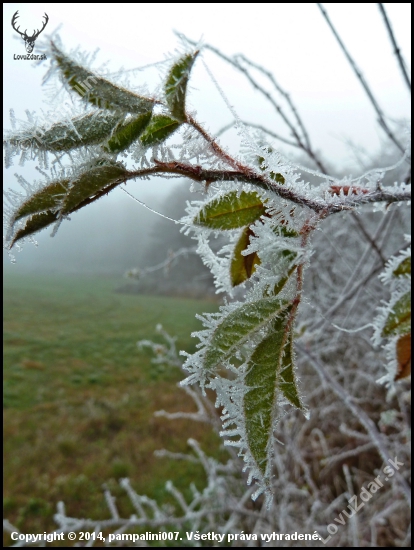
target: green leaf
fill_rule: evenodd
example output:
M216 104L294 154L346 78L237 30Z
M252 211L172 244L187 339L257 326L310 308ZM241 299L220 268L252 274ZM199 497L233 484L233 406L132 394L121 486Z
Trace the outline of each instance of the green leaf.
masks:
M73 118L70 124L64 121L53 125L43 133L41 128L37 133L36 142L40 149L44 149L52 151L68 151L78 147L100 143L107 138L120 120L120 115L114 113L102 111L97 111Z
M13 223L26 216L46 211L47 210L57 208L59 204L63 199L66 194L70 180L66 179L53 182L51 183L41 190L34 194L26 201L22 204L16 212L13 219Z
M25 216L31 215L26 222L25 226L17 231L12 241L10 248L19 240L44 228L56 221L61 214L68 214L77 209L81 202L121 179L127 172L123 165L115 164L103 164L90 168L73 181L67 180L62 180L52 183L34 195L19 208L14 217L14 222ZM50 209L56 209L55 213Z
M286 333L290 307L285 313L274 321L272 333L266 337L257 347L251 357L245 379L245 385L249 388L244 395L243 404L247 444L251 454L263 476L268 476L267 468L272 452L272 435L274 422L277 411L277 401L283 392L280 387L281 371L283 367L284 371L290 367L286 363L292 359L292 354L284 354L288 337Z
M270 173L270 178L282 185L285 183L285 179L283 175L279 173L276 173L272 171Z
M111 165L106 164L92 168L81 175L74 181L72 186L65 197L62 209L63 214L69 213L80 204L83 200L90 198L100 191L119 180L120 184L123 178L127 174L127 170L121 165L115 163Z
M186 121L185 105L186 93L189 76L196 57L199 52L196 51L190 54L187 54L180 58L172 67L165 83L165 92L167 103L174 118L181 122Z
M213 229L224 230L236 229L253 223L265 213L265 207L259 195L255 192L248 192L242 191L239 195L237 191L232 191L226 195L212 200L210 203L206 204L195 218L193 223Z
M18 230L11 243L10 248L19 240L25 237L35 233L57 221L59 215L50 211L42 212L42 213L31 216L26 222L24 228Z
M279 294L283 289L287 283L290 277L296 269L298 265L294 265L289 268L289 269L286 276L280 279L275 285L272 290L269 286L265 292L269 295L275 296Z
M289 303L274 297L270 297L261 299L255 302L251 302L244 304L240 307L226 316L216 328L208 345L206 351L204 358L204 365L206 369L212 369L235 353L246 340L256 332L264 327L283 312L288 307Z
M250 239L253 234L253 230L248 226L243 229L239 239L236 244L230 266L230 277L232 286L234 287L241 284L250 278L255 270L255 266L261 263L259 255L255 252L244 256L242 252L247 249L250 243ZM275 229L275 233L280 236L289 237L297 237L298 233L294 230L281 225ZM272 294L275 295L279 293L285 285L290 276L297 267L293 266L288 270L288 275L276 284ZM281 261L286 261L286 257L290 262L298 255L294 252L289 250L282 250L280 254Z
M118 127L115 131L112 136L104 147L104 150L113 153L117 153L126 149L139 138L147 126L152 116L152 111L147 112L134 118L129 119Z
M278 254L280 260L278 261L282 262L282 260L285 264L286 262L290 263L295 260L296 256L297 258L297 253L288 249L284 249L286 250L281 250Z
M234 287L241 284L252 276L255 270L255 266L261 263L259 256L256 252L246 255L242 255L242 252L250 245L250 237L253 233L249 226L243 229L239 239L236 244L231 262L230 269L231 284Z
M52 41L52 48L53 56L62 72L69 86L77 93L92 104L100 108L116 110L120 110L125 113L141 114L152 109L155 102L152 98L143 97L117 85L83 67L69 57L56 47Z
M120 115L105 111L96 111L94 112L72 118L71 121L64 121L56 123L49 127L40 127L35 130L32 138L28 138L27 134L23 135L15 135L5 140L13 145L17 145L30 143L40 150L55 151L69 151L78 147L100 143L107 138L120 120Z
M285 346L280 375L280 388L283 395L292 405L301 410L304 408L297 388L297 383L295 375L294 355L293 346L293 332L291 332L286 346Z
M406 276L410 276L411 274L411 257L406 257L398 266L393 272L394 277Z
M127 173L126 169L122 166L114 163L97 166L90 168L73 181L66 179L53 182L34 194L18 208L14 216L13 223L24 217L48 210L59 210L64 214L69 213L85 199L91 197L99 191L111 184L115 182Z
M384 325L381 336L386 337L405 334L411 331L411 293L407 292L393 305L393 310L389 315Z
M154 115L151 119L140 139L143 146L151 146L159 144L168 138L181 124L180 122L166 115Z

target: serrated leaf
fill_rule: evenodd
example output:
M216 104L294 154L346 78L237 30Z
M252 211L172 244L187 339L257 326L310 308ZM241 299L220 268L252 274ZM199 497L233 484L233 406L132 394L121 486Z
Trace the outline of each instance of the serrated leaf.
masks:
M250 239L253 234L253 230L248 226L243 229L235 247L230 265L230 277L232 286L234 287L241 284L250 278L254 272L256 265L260 265L261 261L259 255L255 252L244 256L242 252L247 249L250 243ZM285 285L291 275L297 266L293 266L288 270L288 275L280 280L275 286L272 292L272 296L278 294ZM275 231L279 236L294 237L298 236L297 232L284 226L278 226ZM296 252L288 250L284 250L280 252L280 257L291 261L297 256Z
M166 115L154 115L151 119L140 139L143 146L151 146L156 145L166 140L181 124L180 122Z
M263 476L267 475L267 468L272 452L272 435L274 422L277 411L277 402L282 393L280 386L280 373L282 369L285 349L287 342L287 327L289 310L286 310L283 315L274 321L272 333L266 337L257 347L252 355L247 368L247 373L245 377L246 392L243 399L243 404L247 445L251 454L255 461L258 468Z
M127 171L122 165L115 164L109 165L106 164L101 166L97 166L87 171L76 179L65 197L62 208L62 213L69 213L83 201L93 196L100 191L119 180L126 175Z
M242 252L250 245L250 237L253 233L249 226L243 229L243 230L238 241L235 246L230 266L230 273L231 283L233 287L241 284L252 276L255 270L255 266L261 263L259 256L256 252L246 255L242 255Z
M252 302L246 303L226 316L216 328L209 343L208 343L204 358L204 365L206 369L212 369L235 353L246 340L255 333L264 327L278 316L289 306L289 302L283 301L274 297L269 297Z
M72 118L70 121L64 121L54 124L49 127L40 127L35 130L31 138L27 136L27 132L20 135L12 135L4 140L13 145L21 145L30 143L40 150L55 151L61 152L68 151L82 146L93 145L104 141L110 134L120 120L120 115L105 111L97 111Z
M292 405L301 410L303 410L303 405L301 401L297 386L297 383L295 375L294 354L293 345L293 335L292 331L284 350L284 355L282 361L282 365L280 373L280 388L283 395Z
M206 204L195 218L193 224L209 227L210 229L227 230L240 228L253 223L265 213L265 207L259 195L255 192L248 192L242 191L239 195L237 191L233 191L221 197L217 198Z
M403 260L393 272L394 277L406 276L410 276L411 274L411 257L408 257Z
M287 283L290 277L296 269L298 265L294 265L289 268L289 269L286 276L282 278L277 282L273 288L274 289L269 289L269 286L267 290L268 291L266 291L268 295L276 296L277 295L281 292Z
M57 221L59 214L48 211L31 216L26 222L25 226L17 231L11 243L10 248L19 240L25 237L33 234L48 226Z
M120 115L114 113L103 111L98 111L73 118L71 123L67 122L56 123L43 133L41 129L37 133L36 142L40 149L44 149L52 151L69 151L78 147L97 144L105 140L110 134L120 120Z
M35 193L26 201L17 210L13 219L13 223L26 216L32 215L49 210L59 210L62 214L67 214L80 204L83 200L93 196L99 191L121 178L126 174L126 169L122 166L115 163L111 165L107 164L90 168L72 182L68 179L60 180L51 183L39 191ZM28 226L29 234L31 225ZM37 221L36 217L33 223Z
M396 344L397 368L397 372L394 380L396 381L406 377L410 376L411 372L411 332L399 338Z
M411 331L411 293L407 292L394 304L392 312L388 316L382 331L382 336L387 337L397 335L403 335Z
M143 97L115 84L104 78L95 74L90 70L83 67L66 55L52 42L52 48L53 56L62 72L68 84L76 93L95 106L105 109L120 110L125 113L141 114L152 109L155 102L152 98Z
M284 259L284 261L292 262L297 256L297 252L287 249L280 251L280 253L279 254L281 259Z
M16 212L13 219L13 223L26 216L46 211L47 210L57 208L60 203L67 192L68 186L70 180L66 179L53 182L51 183L41 190L34 194L26 201L22 204Z
M26 215L32 214L26 222L25 226L17 231L11 243L10 248L19 240L44 228L56 221L61 214L68 214L77 209L82 201L93 196L97 193L119 180L127 173L126 169L120 165L114 163L113 165L103 164L91 168L72 182L68 180L63 180L49 184L48 186L32 196L18 211L15 217L14 222ZM51 207L57 210L55 212L51 211Z
M165 83L165 92L167 103L174 118L181 122L186 121L185 107L186 91L190 73L198 51L196 51L190 54L187 54L182 57L172 66Z
M104 150L113 153L117 153L126 149L139 138L147 126L152 116L152 111L148 111L148 112L133 118L126 121L117 128L115 130L113 134L104 147Z

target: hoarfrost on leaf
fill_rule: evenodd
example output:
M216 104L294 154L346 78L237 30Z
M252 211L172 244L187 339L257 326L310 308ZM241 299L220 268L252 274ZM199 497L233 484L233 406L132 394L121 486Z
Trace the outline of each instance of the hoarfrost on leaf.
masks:
M287 94L283 94L303 132L303 139L290 127L299 147L319 166L315 171L292 161L243 123L207 65L203 64L233 116L241 145L240 154L234 155L197 120L197 112L188 106L189 81L195 60L203 54L203 48L185 43L185 49L158 65L161 70L160 86L150 94L142 84L132 87L128 77L141 74L139 69L109 74L106 68L92 69L94 58L77 49L66 54L57 35L45 48L52 62L46 78L57 109L39 115L27 110L27 121L19 121L11 111L11 128L4 137L6 168L18 155L21 167L28 160L36 161L43 181L28 182L18 175L24 193L6 192L8 204L5 210L6 248L17 246L51 224L54 232L69 215L99 199L126 181L154 178L189 178L205 195L204 200L187 203L187 215L180 221L183 231L197 242L197 253L213 274L217 292L227 292L227 298L218 313L199 316L204 328L192 335L200 340L195 353L186 355L183 367L188 374L182 384L198 405L197 421L206 417L201 395L188 386L198 384L203 392L209 388L216 393L216 405L221 408L221 433L229 447L237 448L249 472L248 482L257 481L252 499L264 493L266 502L270 507L274 488L275 430L285 419L288 410L298 409L308 418L308 411L303 402L295 362L295 340L307 330L304 322L298 332L294 328L303 303L304 275L312 257L311 237L326 218L370 203L375 208L408 202L411 196L408 181L400 180L393 185L383 185L386 173L408 160L408 145L400 161L387 168L368 170L358 177L334 177L326 174L320 160L309 144L306 132ZM389 372L382 380L390 384L410 374L411 249L404 249L389 260L380 279L392 296L381 308L376 319L374 339L378 346L384 340ZM174 340L159 326L158 330L167 343L161 345L145 340L138 344L155 352L154 364L180 365ZM155 502L135 494L127 479L122 484L140 515L144 505L151 509L154 520L166 522L168 518ZM221 481L214 462L209 462L193 440L191 446L219 491ZM338 343L331 338L328 344L315 329L324 354L332 353ZM187 513L184 496L170 483L167 489ZM348 283L328 313L340 307L349 291ZM229 61L251 79L239 55ZM373 249L383 259L378 243L361 229ZM112 496L106 491L106 500L113 516L117 514ZM68 92L72 103L59 110L63 95ZM259 71L275 85L275 81L257 65L247 65ZM149 268L130 272L141 277L150 272ZM318 271L313 277L324 282L328 275ZM351 398L345 395L344 405L354 407ZM131 159L136 164L131 170L128 164ZM330 383L338 394L336 381ZM312 177L320 183L310 184Z

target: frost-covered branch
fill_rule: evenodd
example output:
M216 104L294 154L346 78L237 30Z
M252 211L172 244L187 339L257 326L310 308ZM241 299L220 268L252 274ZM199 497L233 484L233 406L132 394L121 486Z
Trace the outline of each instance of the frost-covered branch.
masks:
M346 407L355 415L364 427L385 463L394 458L389 452L383 438L377 429L371 418L366 414L364 410L357 405L352 397L346 391L331 375L318 359L301 344L297 344L297 348L310 362L316 371L322 382L326 382L329 386L341 400ZM409 505L411 505L411 491L404 477L396 470L395 476L400 483L401 489Z
M174 251L170 250L166 259L153 266L142 268L130 268L125 274L125 278L138 279L144 277L149 274L163 269L166 274L178 258L182 257L186 257L190 254L195 254L197 249L194 247L183 247L179 249Z
M203 169L201 166L175 162L164 162L154 159L155 166L141 170L125 171L122 179L115 182L95 195L94 197L86 199L76 207L73 211L80 209L105 195L121 183L131 180L145 177L150 175L169 174L179 175L201 183L219 183L223 182L248 183L269 191L282 198L320 213L328 215L354 209L365 204L382 203L391 204L395 202L407 202L411 200L411 191L403 188L383 188L371 190L363 188L344 186L345 193L340 193L341 188L334 186L333 190L328 189L329 200L322 198L315 199L310 195L301 194L293 188L288 188L278 184L262 175L253 173L250 169L245 171ZM333 200L331 195L339 195L338 201Z
M66 54L57 39L46 46L51 62L49 77L56 76L62 91L78 98L77 110L59 120L29 116L5 134L6 166L11 166L15 156L38 161L43 181L31 183L18 176L25 194L9 191L5 224L8 249L53 224L55 231L65 219L128 181L183 177L198 183L192 187L203 192L203 199L187 203L186 215L180 221L182 232L196 241L195 250L214 277L217 292L226 292L226 299L217 312L198 316L204 328L193 334L199 341L194 353L183 352L184 362L178 355L174 338L157 326L166 343L138 342L154 353L153 363L182 367L187 375L181 384L195 403L195 412L157 412L168 420L183 418L210 423L223 438L231 459L224 465L207 455L194 439L187 440L194 453L187 459L203 466L207 486L201 491L192 486L189 497L170 482L165 487L175 501L174 510L135 493L129 480L120 481L137 514L123 519L108 488L104 495L111 518L98 521L66 517L62 504L55 518L61 530L112 529L114 535L130 528L191 529L195 532L219 531L222 536L248 533L250 537L237 540L248 546L262 534L318 529L332 534L333 513L351 519L336 536L338 546L354 546L368 538L359 527L371 519L367 506L358 521L341 509L364 480L357 471L370 458L362 474L376 476L380 461L407 460L408 408L404 387L410 372L411 251L402 245L411 191L403 177L387 185L387 178L409 158L408 146L398 163L393 158L388 168L373 168L357 178L328 176L295 105L270 71L240 55L229 58L211 46L205 46L241 72L282 117L293 136L290 144L306 153L323 173L308 169L289 159L243 123L212 76L214 82L228 106L241 139L241 151L231 152L199 122L189 99L189 80L203 50L186 47L159 66L163 84L150 94L143 86L130 86L128 74L92 70L90 57L77 51ZM377 501L393 519L395 510L389 502L402 494L409 503L406 473L398 470ZM353 60L349 58L392 141L402 148L385 123L385 117ZM383 355L387 360L386 388L377 384ZM160 450L157 455L186 459L185 454ZM257 72L273 86L271 93L256 80ZM148 273L168 266L171 259L143 271ZM275 91L288 104L283 109L274 97ZM391 207L391 213L378 219L378 212ZM272 546L273 540L261 537L262 546ZM371 540L378 540L374 518ZM216 394L215 408L208 395ZM406 540L405 523L400 537ZM353 215L357 228L347 218ZM362 425L368 435L359 434ZM184 256L188 248L175 254Z
M239 54L232 57L227 56L217 48L211 45L207 44L203 46L231 65L245 76L254 89L258 91L272 106L281 117L289 129L296 142L296 146L303 150L315 163L321 172L326 172L325 166L311 145L309 135L297 109L291 99L289 94L277 83L272 73L259 65L249 60L243 55ZM278 104L272 95L257 82L246 68L240 62L240 60L266 75L279 94L286 100L293 114L298 127L289 118L285 113L284 109ZM266 129L264 131L279 140L286 143L287 141ZM186 38L189 43L196 44L191 39Z

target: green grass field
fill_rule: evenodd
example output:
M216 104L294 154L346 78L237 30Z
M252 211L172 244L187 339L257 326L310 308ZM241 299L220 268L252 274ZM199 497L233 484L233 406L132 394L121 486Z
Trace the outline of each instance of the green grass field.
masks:
M173 298L118 294L113 291L119 280L104 278L5 274L4 285L4 516L25 532L41 532L54 527L53 516L59 499L65 502L68 515L98 519L109 517L102 490L104 482L113 490L121 514L128 516L135 511L117 483L120 478L129 477L135 490L161 501L169 501L164 482L170 479L184 491L193 480L200 489L204 483L203 473L197 464L154 457L153 451L162 447L177 452L188 452L187 438L194 436L209 453L220 447L218 437L206 426L183 420L173 422L152 416L156 410L194 410L193 402L175 385L184 375L178 368L165 368L152 365L150 351L140 351L135 344L139 339L152 339L162 343L154 328L160 322L169 333L178 337L177 348L192 351L197 341L189 336L191 332L202 327L194 314L219 309L216 303ZM5 544L11 544L6 535Z

